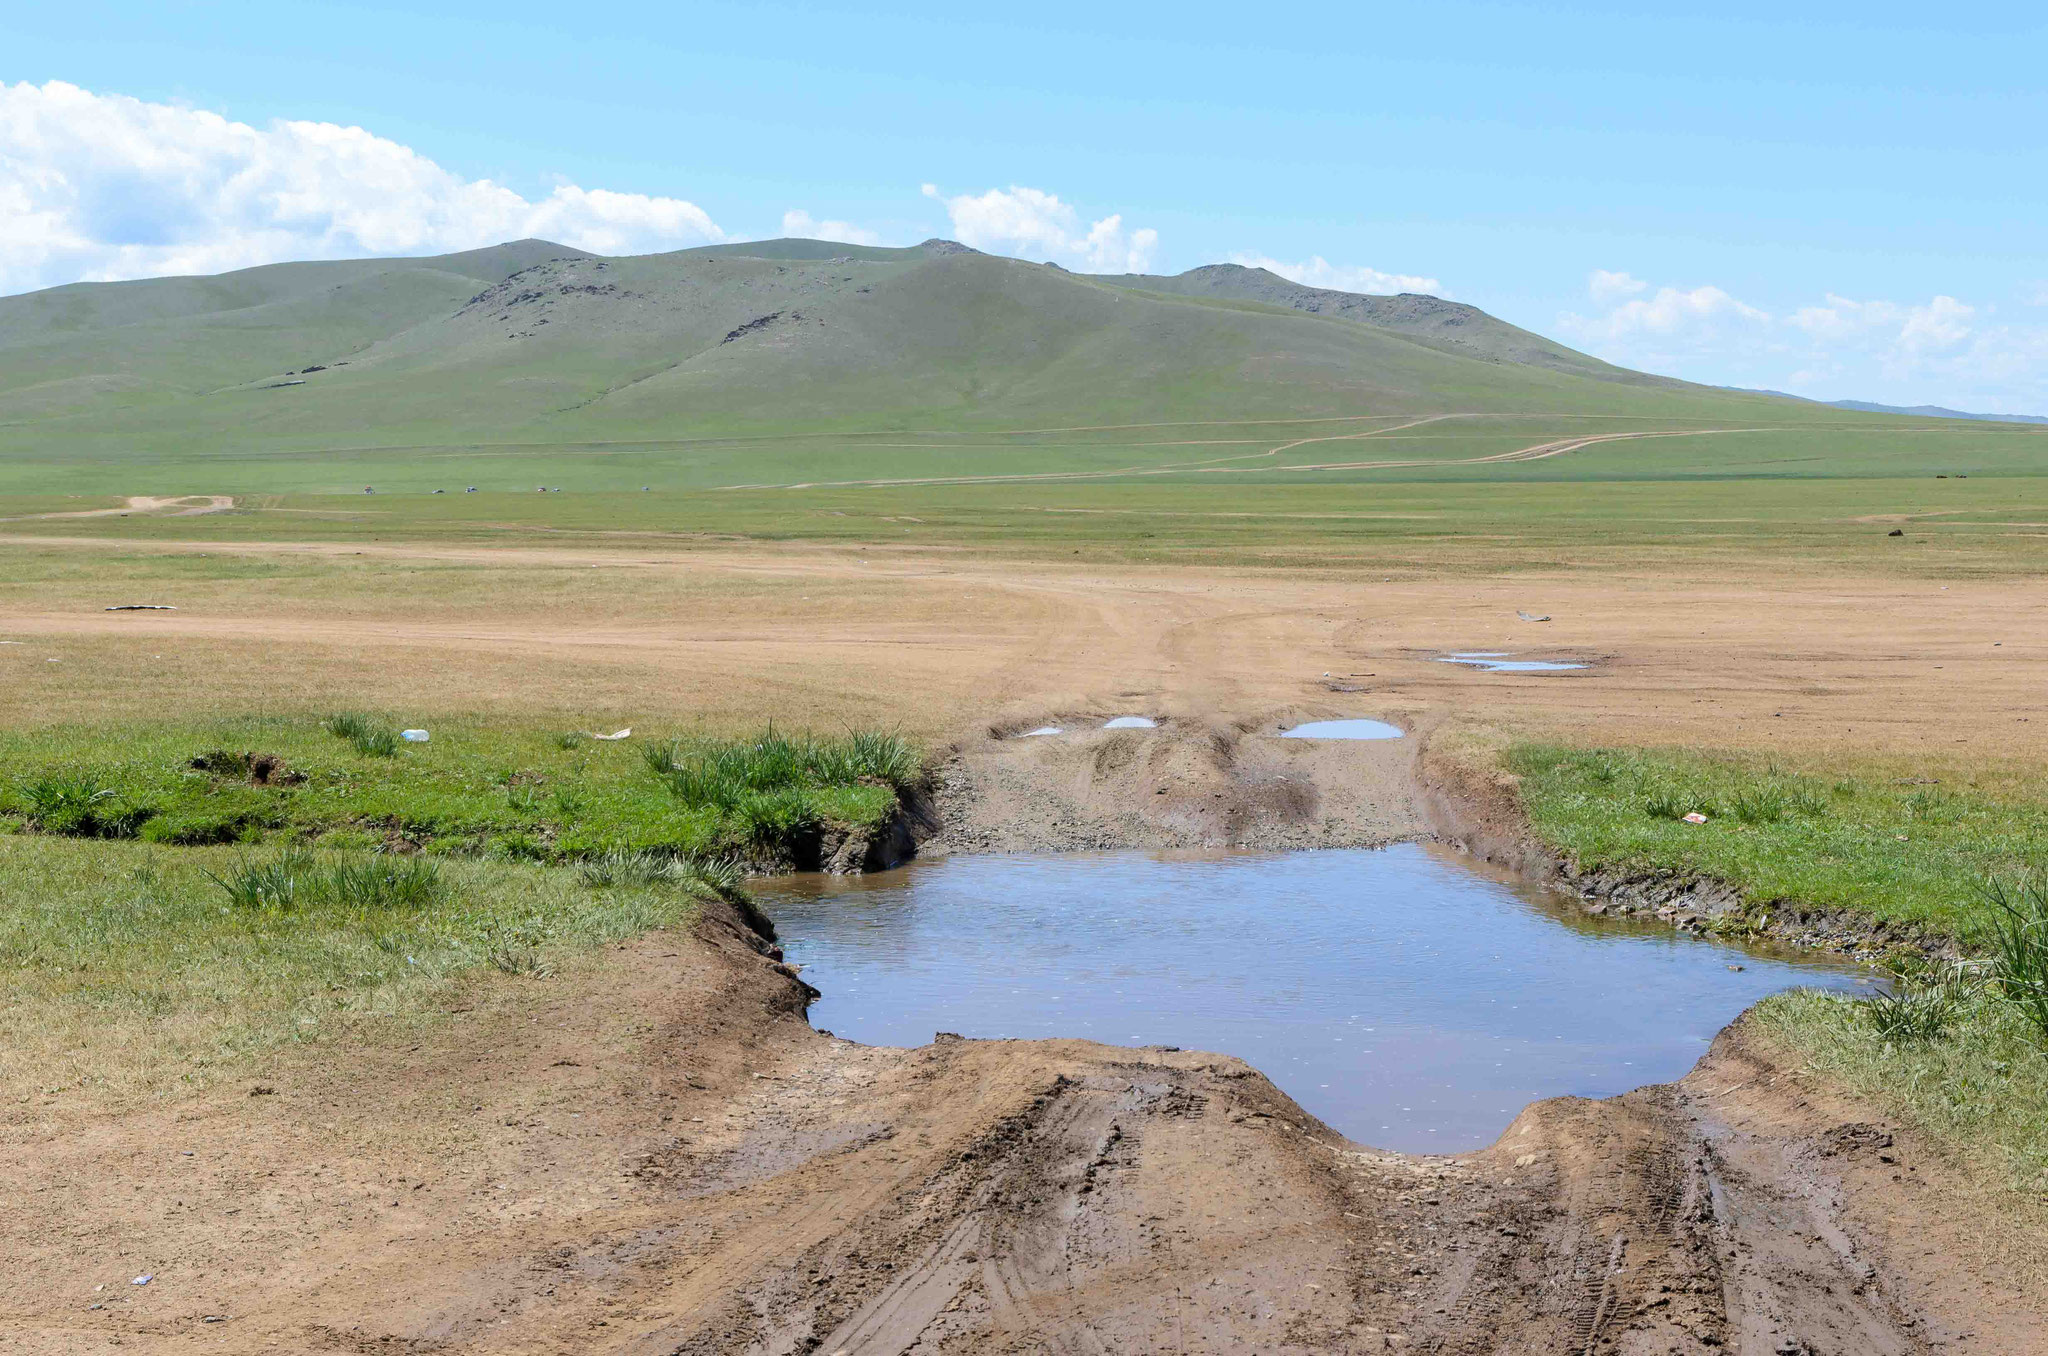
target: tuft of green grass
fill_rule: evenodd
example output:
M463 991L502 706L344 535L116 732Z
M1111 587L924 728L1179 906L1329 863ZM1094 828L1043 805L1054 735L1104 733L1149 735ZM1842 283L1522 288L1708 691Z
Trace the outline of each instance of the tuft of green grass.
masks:
M208 870L205 874L222 890L231 905L239 909L289 913L314 893L311 856L301 849L289 849L267 861L242 858L224 872Z
M651 772L684 804L727 810L741 809L752 823L794 816L790 802L763 802L761 796L833 785L868 783L886 786L900 794L911 789L921 774L922 760L915 747L899 736L860 731L838 739L784 735L772 726L750 740L677 742L648 746L642 753Z
M341 713L329 717L323 723L323 727L335 737L347 741L352 741L378 728L375 722L358 713Z
M1680 794L1667 788L1658 788L1649 792L1643 799L1643 812L1653 819L1678 820L1695 808L1693 802ZM1601 786L1611 784L1612 776L1611 772L1607 779L1600 782Z
M1917 978L1896 975L1890 988L1863 1001L1858 1009L1881 1040L1889 1043L1934 1041L1946 1034L1965 1008L1967 993L1959 977Z
M25 821L42 832L87 837L127 837L150 812L144 807L125 803L119 790L106 785L92 772L52 772L19 785L18 796L25 809Z
M577 872L583 883L594 888L612 888L624 886L650 886L671 883L677 858L653 852L613 849L585 857L578 865Z
M549 978L555 973L555 966L547 948L548 932L545 922L537 917L530 917L522 920L501 922L486 931L484 957L491 967L504 974L536 978Z
M2037 876L2018 879L1994 878L1986 887L1986 897L1996 912L1992 922L1993 971L2000 993L2029 1024L2043 1044L2048 1046L2048 888Z
M440 902L448 891L439 866L429 858L374 856L364 859L339 861L330 866L319 883L326 901L342 906L360 909L424 909Z
M1786 818L1788 811L1788 796L1782 788L1766 783L1757 783L1739 790L1730 802L1729 809L1731 815L1740 822L1753 825L1774 824Z
M393 757L398 752L402 741L397 731L359 714L345 713L328 718L324 725L330 733L350 744L358 754L369 757Z

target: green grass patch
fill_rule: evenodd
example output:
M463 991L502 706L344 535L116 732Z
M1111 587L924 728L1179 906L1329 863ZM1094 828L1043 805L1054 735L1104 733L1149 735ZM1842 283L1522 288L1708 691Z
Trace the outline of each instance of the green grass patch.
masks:
M437 724L428 743L400 741L392 721L346 714L325 719L271 719L161 727L64 727L0 734L0 822L30 833L90 838L135 838L169 846L287 843L341 850L371 847L518 862L564 862L615 852L695 858L741 857L761 865L806 865L829 835L869 833L894 815L921 775L921 752L897 736L861 732L833 738L773 730L740 740L685 736L640 745L481 724Z
M1857 910L1889 923L1919 925L1979 946L1991 944L2001 913L1984 890L1986 881L2008 877L2048 858L2048 805L2038 800L1896 775L1896 769L1846 776L1785 768L1763 757L1680 750L1576 750L1547 745L1520 745L1506 755L1535 834L1585 868L1654 871L1710 877L1733 885L1754 905L1780 901ZM1708 817L1702 825L1684 822L1690 812Z
M447 995L458 977L477 971L542 977L580 949L688 920L708 894L744 896L733 868L650 858L649 869L607 874L499 860L404 857L300 848L172 847L20 833L0 837L0 1077L14 1087L139 1092L199 1084L251 1054L347 1032L366 1020L422 1012Z
M2038 1201L2048 1189L2048 1061L2038 1029L1992 985L1982 983L1955 989L1937 999L1944 1011L1931 1029L1923 1021L1910 1030L1887 1026L1888 1014L1871 1002L1812 992L1782 994L1759 1006L1754 1017L1761 1027L1795 1052L1811 1069L1930 1135L1939 1143L1986 1170L1993 1183ZM1931 1001L1909 989L1918 1004Z

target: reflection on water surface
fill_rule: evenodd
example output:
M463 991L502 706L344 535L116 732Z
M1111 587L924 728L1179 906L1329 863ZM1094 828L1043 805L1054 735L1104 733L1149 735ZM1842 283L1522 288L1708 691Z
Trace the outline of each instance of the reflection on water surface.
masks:
M1136 852L956 857L916 863L892 873L857 878L797 877L768 883L761 894L791 959L824 995L811 1011L814 1023L858 1042L917 1046L943 1030L978 1038L1076 1036L1125 1045L1168 1044L1240 1055L1317 1116L1358 1140L1405 1151L1454 1151L1488 1144L1528 1100L1560 1094L1603 1096L1683 1075L1721 1027L1756 999L1794 985L1853 986L1855 967L1766 955L1676 934L1660 926L1587 916L1576 905L1480 871L1447 850L1407 843L1383 850L1158 855Z

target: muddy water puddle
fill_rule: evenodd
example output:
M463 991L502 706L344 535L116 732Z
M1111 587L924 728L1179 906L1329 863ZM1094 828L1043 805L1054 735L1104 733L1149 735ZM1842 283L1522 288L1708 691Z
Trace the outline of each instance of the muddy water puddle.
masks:
M1279 737L1304 739L1377 740L1397 739L1403 737L1404 732L1400 727L1384 721L1361 718L1350 718L1306 722L1282 731Z
M1588 664L1575 661L1515 659L1502 652L1455 652L1438 657L1438 661L1476 668L1488 672L1550 672L1585 669Z
M824 995L810 1011L814 1024L864 1044L921 1045L942 1031L980 1038L1080 1037L1121 1045L1167 1044L1242 1056L1325 1122L1358 1140L1402 1151L1459 1151L1489 1144L1528 1101L1561 1094L1604 1096L1683 1075L1721 1027L1762 996L1800 985L1856 990L1863 973L1849 965L1776 956L1678 935L1660 926L1587 916L1572 902L1479 870L1448 850L1407 843L1379 851L1171 854L1126 852L947 857L864 878L797 877L766 883L761 893L791 959Z

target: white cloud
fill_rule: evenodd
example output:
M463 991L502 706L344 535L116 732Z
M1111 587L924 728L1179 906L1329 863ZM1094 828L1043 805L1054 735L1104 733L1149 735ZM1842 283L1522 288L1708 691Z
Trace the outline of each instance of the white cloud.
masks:
M700 207L681 199L562 185L534 200L488 180L466 180L403 145L354 127L282 119L259 129L206 110L92 92L56 81L0 85L0 293L66 282L212 272L289 259L430 253L466 249L534 235L602 253L646 252L724 240L725 234Z
M1941 293L1919 303L1853 299L1834 294L1779 315L1749 304L1716 286L1650 288L1627 274L1597 270L1588 283L1594 314L1565 313L1558 318L1562 334L1612 362L1705 382L1782 389L1819 398L1857 398L1904 405L1931 403L1993 412L2048 413L2048 325L1991 323L1989 311Z
M1666 286L1648 297L1636 296L1613 305L1605 314L1594 318L1570 316L1574 332L1615 341L1624 341L1641 336L1712 335L1717 337L1772 322L1769 314L1742 302L1716 286L1703 286L1687 290Z
M1938 295L1925 305L1902 305L1886 301L1859 302L1829 293L1824 305L1799 308L1789 318L1791 324L1817 339L1830 342L1876 340L1896 359L1905 360L1951 351L1970 338L1976 309L1946 295Z
M1348 292L1381 295L1404 293L1424 293L1441 296L1445 294L1442 284L1436 278L1383 272L1370 267L1333 265L1318 254L1305 263L1293 263L1276 260L1268 256L1241 252L1231 255L1231 261L1246 267L1261 268L1303 285Z
M1590 276L1589 289L1596 304L1610 305L1647 290L1648 284L1624 271L1620 272L1595 269Z
M840 220L817 220L803 209L793 209L784 213L782 221L782 235L789 238L813 239L869 246L881 245L882 239L878 233Z
M1158 243L1157 231L1147 228L1127 230L1119 213L1104 217L1083 228L1077 210L1054 195L1037 189L1013 185L1008 189L992 189L979 195L946 196L933 184L924 184L922 193L945 204L955 238L973 248L1061 264L1092 272L1146 272Z

